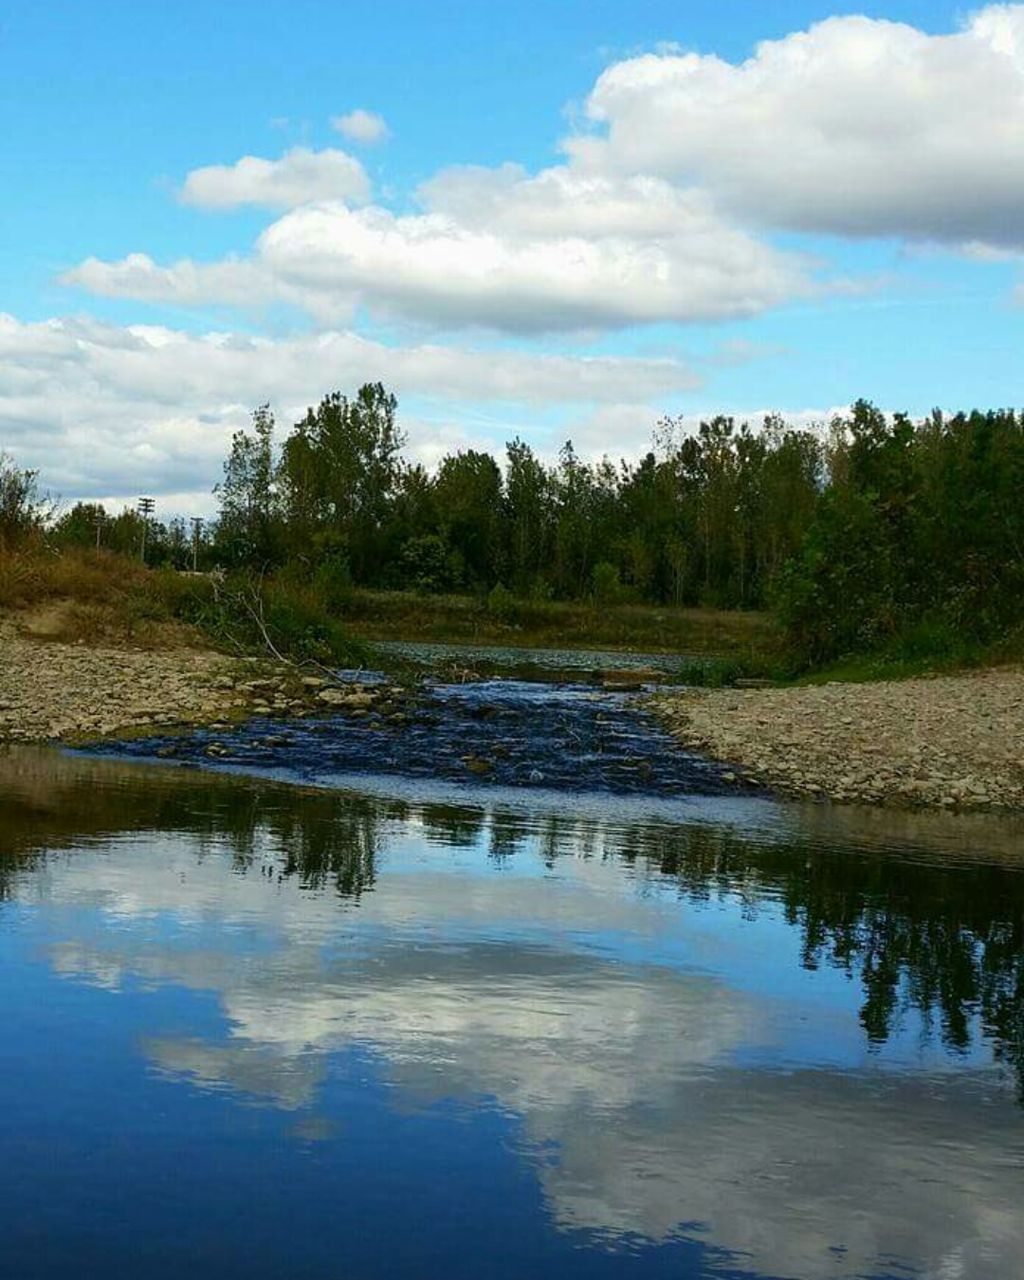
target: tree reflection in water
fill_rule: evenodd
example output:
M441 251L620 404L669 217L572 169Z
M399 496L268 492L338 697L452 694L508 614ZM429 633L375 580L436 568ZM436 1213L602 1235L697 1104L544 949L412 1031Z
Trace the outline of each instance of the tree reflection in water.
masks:
M201 857L227 852L237 873L295 878L302 887L355 902L374 886L389 826L415 819L428 842L454 849L484 841L492 859L505 860L532 844L550 867L566 856L615 860L634 873L671 881L691 904L740 898L748 915L780 905L801 940L801 962L806 969L834 966L859 980L863 994L860 1018L869 1044L882 1045L895 1032L905 1011L915 1009L951 1052L967 1053L978 1032L1014 1074L1024 1103L1024 862L954 858L877 847L836 834L831 838L775 832L749 835L723 825L622 824L555 814L543 816L434 804L418 806L355 795L182 770L151 770L21 748L0 759L0 901L17 896L20 881L42 857L130 832L182 832L199 839Z

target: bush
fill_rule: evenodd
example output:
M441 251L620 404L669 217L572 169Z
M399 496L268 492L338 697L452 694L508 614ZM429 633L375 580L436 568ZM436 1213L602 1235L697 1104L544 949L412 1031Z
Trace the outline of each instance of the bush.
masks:
M438 535L431 534L407 539L400 553L400 577L403 584L417 591L430 594L441 593L449 589L458 582L459 567L446 540Z
M301 662L310 660L329 666L364 667L370 659L370 649L352 637L326 607L324 599L314 588L239 573L222 582L195 579L179 594L175 613L210 635L221 646L249 652L265 652L268 646L282 657Z
M491 590L487 597L487 612L505 624L512 625L517 621L517 604L515 596L499 581Z
M348 560L342 557L331 557L320 563L313 574L312 585L313 593L330 613L342 613L351 599L353 588L352 576Z
M591 576L592 596L595 603L601 605L618 603L622 596L619 572L615 565L607 561L601 561L594 566Z
M31 536L40 532L49 513L47 506L38 493L36 472L19 469L8 455L0 452L0 549L17 546Z

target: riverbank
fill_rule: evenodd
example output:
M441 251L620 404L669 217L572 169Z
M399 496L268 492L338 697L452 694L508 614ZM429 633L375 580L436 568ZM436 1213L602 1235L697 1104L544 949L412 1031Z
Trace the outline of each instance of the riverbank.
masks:
M734 764L736 780L759 782L787 795L908 807L1024 810L1024 667L1011 667L896 682L843 684L751 690L690 690L658 696L650 704L681 744Z
M165 728L227 725L251 716L283 717L309 714L315 707L344 709L361 694L357 685L348 693L331 689L325 680L273 663L250 658L233 658L209 649L180 643L172 647L147 649L67 643L46 637L45 614L0 617L0 742L62 741L71 742Z
M587 649L671 653L762 663L770 661L778 645L778 632L766 613L634 604L533 600L510 596L500 599L466 595L430 595L408 592L353 589L339 609L339 616L351 635L370 643L381 641L484 645L545 649Z
M245 676L237 662L206 649L178 648L148 651L62 643L34 635L11 617L0 619L0 740L46 740L110 734L155 725L207 723L237 715L250 700L252 693L236 686Z

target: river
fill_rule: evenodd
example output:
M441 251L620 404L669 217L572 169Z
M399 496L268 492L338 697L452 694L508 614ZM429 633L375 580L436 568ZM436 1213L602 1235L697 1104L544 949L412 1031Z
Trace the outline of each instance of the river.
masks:
M532 749L497 757L488 776L465 776L439 750L459 741L478 754L531 735L510 714L535 692L487 687L442 690L423 742L406 756L338 744L357 728L328 721L238 730L225 761L205 758L202 734L158 765L146 760L168 740L123 744L111 757L18 747L0 758L0 1116L0 1273L13 1279L213 1277L754 1277L1012 1280L1024 1271L1024 827L1008 819L917 815L778 802L754 789L738 792L706 761L661 762L657 731L629 704L567 686L551 691ZM595 740L623 735L613 755Z

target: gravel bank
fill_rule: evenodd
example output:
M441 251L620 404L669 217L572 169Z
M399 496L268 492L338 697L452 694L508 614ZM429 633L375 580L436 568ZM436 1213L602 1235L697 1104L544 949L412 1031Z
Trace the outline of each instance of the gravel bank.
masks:
M653 698L653 707L682 742L735 765L737 777L760 781L788 794L902 806L1024 810L1024 669L1004 668L966 674L904 681L758 690L692 690Z
M0 620L0 740L50 740L109 734L150 725L210 722L230 715L250 703L253 693L238 686L238 663L213 652L192 650L142 651L74 645L36 639L24 635L11 619Z

